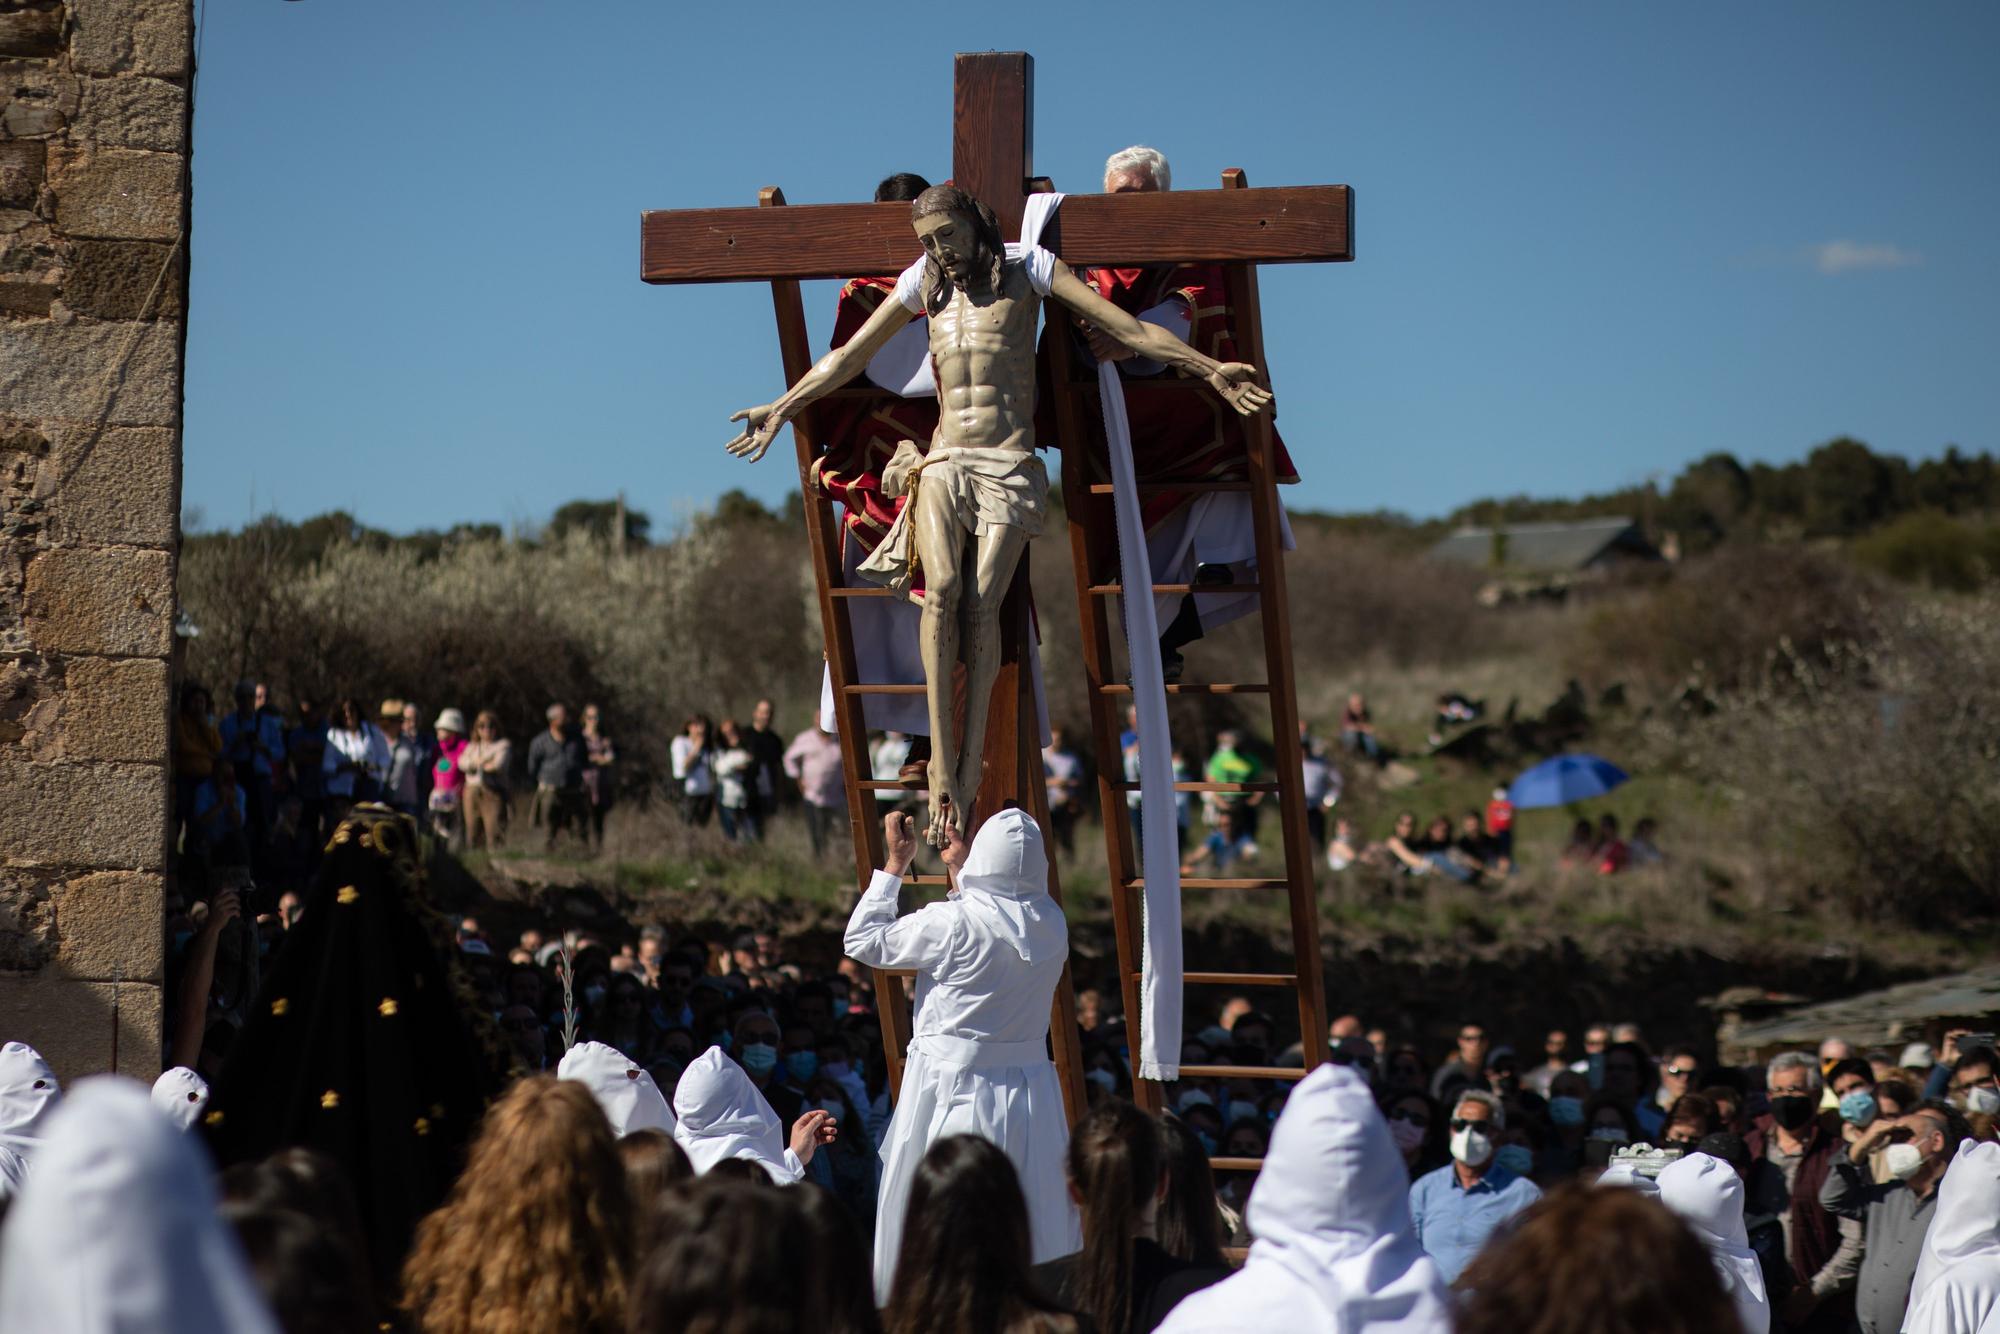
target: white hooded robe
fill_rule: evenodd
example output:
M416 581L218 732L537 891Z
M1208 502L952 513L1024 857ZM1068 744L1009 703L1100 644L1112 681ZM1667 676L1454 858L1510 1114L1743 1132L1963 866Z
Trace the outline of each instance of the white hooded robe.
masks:
M673 1108L678 1120L672 1136L688 1155L697 1174L704 1174L727 1158L744 1158L759 1163L778 1185L795 1183L804 1176L805 1166L786 1144L783 1124L743 1069L718 1047L710 1047L694 1060L682 1074L675 1091Z
M114 1076L82 1080L53 1117L32 1178L9 1214L0 1246L0 1330L52 1334L278 1334L278 1327L258 1292L234 1235L218 1216L210 1163L194 1139L176 1130L151 1105L144 1085Z
M16 1040L0 1045L0 1201L16 1196L26 1184L31 1161L41 1144L53 1113L63 1094L52 1069L34 1048Z
M1748 1244L1744 1215L1744 1190L1742 1180L1727 1163L1704 1153L1690 1153L1660 1171L1657 1182L1660 1201L1685 1223L1708 1250L1719 1279L1735 1305L1745 1334L1769 1334L1770 1308L1759 1259Z
M995 812L976 832L952 898L899 918L900 878L878 871L852 914L844 940L847 955L874 969L917 969L911 1040L895 1110L882 1147L883 1171L874 1244L877 1300L889 1297L913 1173L931 1144L951 1134L976 1134L1002 1147L1017 1170L1028 1210L1035 1263L1072 1253L1081 1247L1080 1223L1065 1182L1068 1118L1047 1041L1052 1001L1069 951L1066 920L1047 892L1047 860L1040 828L1026 811L1012 809Z
M1927 1231L1913 1283L1910 1303L1902 1328L1903 1334L1996 1334L2000 1329L2000 1145L1969 1140L1963 1141L1939 1185L1935 1211Z
M1453 1305L1443 1276L1415 1238L1408 1207L1408 1182L1403 1163L1366 1083L1350 1069L1324 1064L1296 1086L1274 1128L1267 1156L1248 1203L1247 1219L1254 1241L1242 1271L1182 1301L1159 1328L1161 1334L1306 1334L1451 1334Z
M567 1050L558 1065L558 1078L581 1083L588 1088L604 1112L615 1135L620 1138L641 1129L656 1129L672 1135L677 1122L651 1074L613 1047L599 1042L582 1042Z
M164 1071L155 1082L150 1093L150 1102L180 1130L192 1130L202 1117L210 1097L210 1086L197 1072L182 1066L177 1066Z

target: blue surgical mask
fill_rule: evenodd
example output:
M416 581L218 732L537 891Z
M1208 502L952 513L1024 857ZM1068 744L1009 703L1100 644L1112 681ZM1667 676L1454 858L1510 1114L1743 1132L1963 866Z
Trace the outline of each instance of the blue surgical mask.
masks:
M761 1078L769 1075L774 1071L777 1061L777 1047L767 1043L746 1043L738 1055L738 1059L748 1073Z
M1549 1100L1549 1112L1552 1123L1562 1127L1575 1127L1583 1124L1583 1100L1577 1097L1565 1095L1558 1095Z
M827 1062L824 1068L824 1072L828 1077L837 1081L845 1080L851 1072L851 1067L849 1063L844 1061Z
M1838 1106L1841 1120L1858 1128L1865 1128L1878 1118L1879 1108L1875 1096L1867 1090L1853 1090L1841 1097Z
M819 1064L817 1053L810 1050L800 1050L788 1054L785 1059L787 1071L794 1080L802 1084L810 1079L817 1073Z
M1517 1176L1528 1176L1533 1170L1533 1152L1526 1146L1518 1144L1508 1144L1500 1148L1495 1152L1493 1161L1495 1166Z

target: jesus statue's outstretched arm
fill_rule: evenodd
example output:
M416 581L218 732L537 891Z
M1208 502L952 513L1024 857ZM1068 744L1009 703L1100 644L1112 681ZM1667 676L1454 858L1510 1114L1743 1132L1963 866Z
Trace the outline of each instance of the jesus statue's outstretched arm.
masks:
M1144 357L1175 366L1206 381L1240 413L1248 417L1272 403L1272 393L1257 383L1255 368L1243 363L1221 363L1209 358L1160 327L1142 321L1108 301L1080 280L1066 264L1056 261L1049 297Z
M746 422L745 430L725 446L730 453L754 463L761 459L784 424L814 400L852 380L914 315L901 301L885 299L853 338L821 359L799 382L773 403L737 411L729 420Z

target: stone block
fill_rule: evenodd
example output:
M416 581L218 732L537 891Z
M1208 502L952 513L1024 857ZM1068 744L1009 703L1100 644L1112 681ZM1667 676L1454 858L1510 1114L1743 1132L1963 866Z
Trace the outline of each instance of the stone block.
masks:
M110 404L109 420L115 424L176 426L180 406L181 340L177 321L105 322L78 320L69 323L12 321L0 323L0 404L14 416L95 422Z
M162 766L70 763L36 764L0 755L0 808L8 817L0 825L0 859L24 865L158 869L164 862L168 805L166 772Z
M40 7L0 11L0 55L27 57L47 57L61 54L63 47L63 12L59 4Z
M0 59L0 132L15 138L42 137L60 133L79 107L78 78L65 67L46 60Z
M54 285L0 279L0 312L29 317L46 317L51 314L55 299L61 289Z
M186 149L187 102L185 89L179 84L148 77L90 78L82 81L80 108L70 124L70 141L177 152Z
M60 147L49 154L48 182L55 195L56 220L59 230L70 236L173 240L181 232L183 159L179 155L112 147Z
M64 688L61 672L39 655L0 658L0 748L13 747L17 756L38 761L53 761L63 759L62 731Z
M166 657L170 650L175 600L168 552L127 548L99 550L58 548L31 557L25 575L25 615L28 634L43 652Z
M193 8L190 0L72 0L70 7L76 30L69 49L77 69L96 74L133 73L176 78L188 73Z
M175 541L178 486L176 433L171 427L94 427L50 423L49 430L55 441L51 461L41 469L37 495L44 503L45 539L58 544L126 544L166 548Z
M65 759L161 763L169 751L169 676L165 660L72 658L66 662L61 718L62 754Z
M56 965L67 976L97 981L160 981L164 954L164 882L160 875L129 872L105 872L56 881L51 892L57 939Z
M47 143L40 140L0 141L0 208L32 209L38 199L46 171Z
M183 271L174 247L164 242L108 240L83 240L72 243L62 283L63 304L78 314L105 320L179 318L185 311Z
M36 971L56 956L58 941L51 894L46 876L0 868L0 973Z
M118 984L80 981L46 973L0 977L0 1032L35 1047L48 1061L66 1087L88 1075L115 1071L149 1082L159 1074L163 1015L161 989L155 984L140 982Z

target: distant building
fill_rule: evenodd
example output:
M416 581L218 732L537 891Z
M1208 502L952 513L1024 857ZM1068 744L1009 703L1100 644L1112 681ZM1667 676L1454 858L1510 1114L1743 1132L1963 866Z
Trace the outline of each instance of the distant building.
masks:
M1663 564L1667 558L1634 521L1621 516L1562 522L1506 524L1498 528L1470 527L1460 529L1431 548L1431 557L1498 573L1566 577L1606 572L1627 566Z
M1846 1039L1858 1053L1875 1047L1897 1055L1908 1042L1938 1042L1945 1030L1959 1026L1989 1032L2000 1025L2000 965L1988 965L1965 972L1897 985L1851 997L1767 1013L1777 1003L1801 999L1797 997L1763 997L1748 989L1735 989L1703 1002L1718 1017L1717 1044L1722 1060L1734 1063L1763 1061L1782 1050L1814 1050L1822 1039L1833 1035Z

